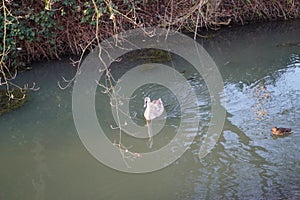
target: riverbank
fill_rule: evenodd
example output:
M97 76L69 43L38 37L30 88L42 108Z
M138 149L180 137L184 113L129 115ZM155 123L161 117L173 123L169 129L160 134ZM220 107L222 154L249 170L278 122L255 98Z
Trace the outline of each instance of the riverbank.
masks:
M88 1L76 0L65 0L61 1L49 0L33 2L31 1L3 1L0 10L0 27L2 31L0 33L0 86L5 86L6 90L0 95L3 97L2 102L6 101L9 107L10 97L15 94L11 90L16 87L11 83L20 69L27 68L28 64L34 61L42 60L59 59L63 56L68 55L80 55L93 48L104 39L126 30L141 27L155 27L170 28L182 31L187 31L192 33L196 36L202 35L204 30L215 30L233 25L241 25L265 21L284 20L288 20L298 18L300 14L300 2L292 0L288 1L282 0L275 1L259 0L236 1L222 0L200 0L197 2L190 0L163 1L141 0L135 1L117 0L113 1L103 0L92 0ZM18 98L19 104L23 98ZM75 60L74 64L79 64Z

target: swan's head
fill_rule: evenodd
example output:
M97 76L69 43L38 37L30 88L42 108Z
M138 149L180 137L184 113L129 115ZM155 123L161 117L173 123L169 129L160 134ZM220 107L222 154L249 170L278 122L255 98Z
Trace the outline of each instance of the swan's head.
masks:
M150 103L151 101L149 97L146 97L144 100L144 108L147 107L147 103Z

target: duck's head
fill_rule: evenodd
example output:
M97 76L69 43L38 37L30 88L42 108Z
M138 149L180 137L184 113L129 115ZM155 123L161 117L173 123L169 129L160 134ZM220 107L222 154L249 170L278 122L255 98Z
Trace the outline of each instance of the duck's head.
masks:
M273 127L272 130L272 132L274 132L278 131L278 128L277 127Z

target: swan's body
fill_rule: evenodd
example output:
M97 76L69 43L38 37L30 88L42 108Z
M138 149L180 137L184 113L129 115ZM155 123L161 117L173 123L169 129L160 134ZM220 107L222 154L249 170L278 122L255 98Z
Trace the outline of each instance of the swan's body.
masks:
M153 100L152 103L149 97L146 97L144 101L144 107L146 107L144 114L145 119L148 121L150 121L158 117L163 113L164 109L163 103L160 97L158 100Z

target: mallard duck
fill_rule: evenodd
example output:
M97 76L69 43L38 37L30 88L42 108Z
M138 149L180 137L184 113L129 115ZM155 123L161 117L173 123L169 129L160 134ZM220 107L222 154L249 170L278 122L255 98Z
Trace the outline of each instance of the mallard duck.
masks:
M278 136L283 136L291 134L291 130L292 132L291 128L274 127L272 129L272 134Z
M148 121L150 121L158 117L162 114L164 110L164 106L162 101L160 97L158 100L153 100L152 103L149 97L146 97L144 100L144 107L146 108L144 114L145 119Z

